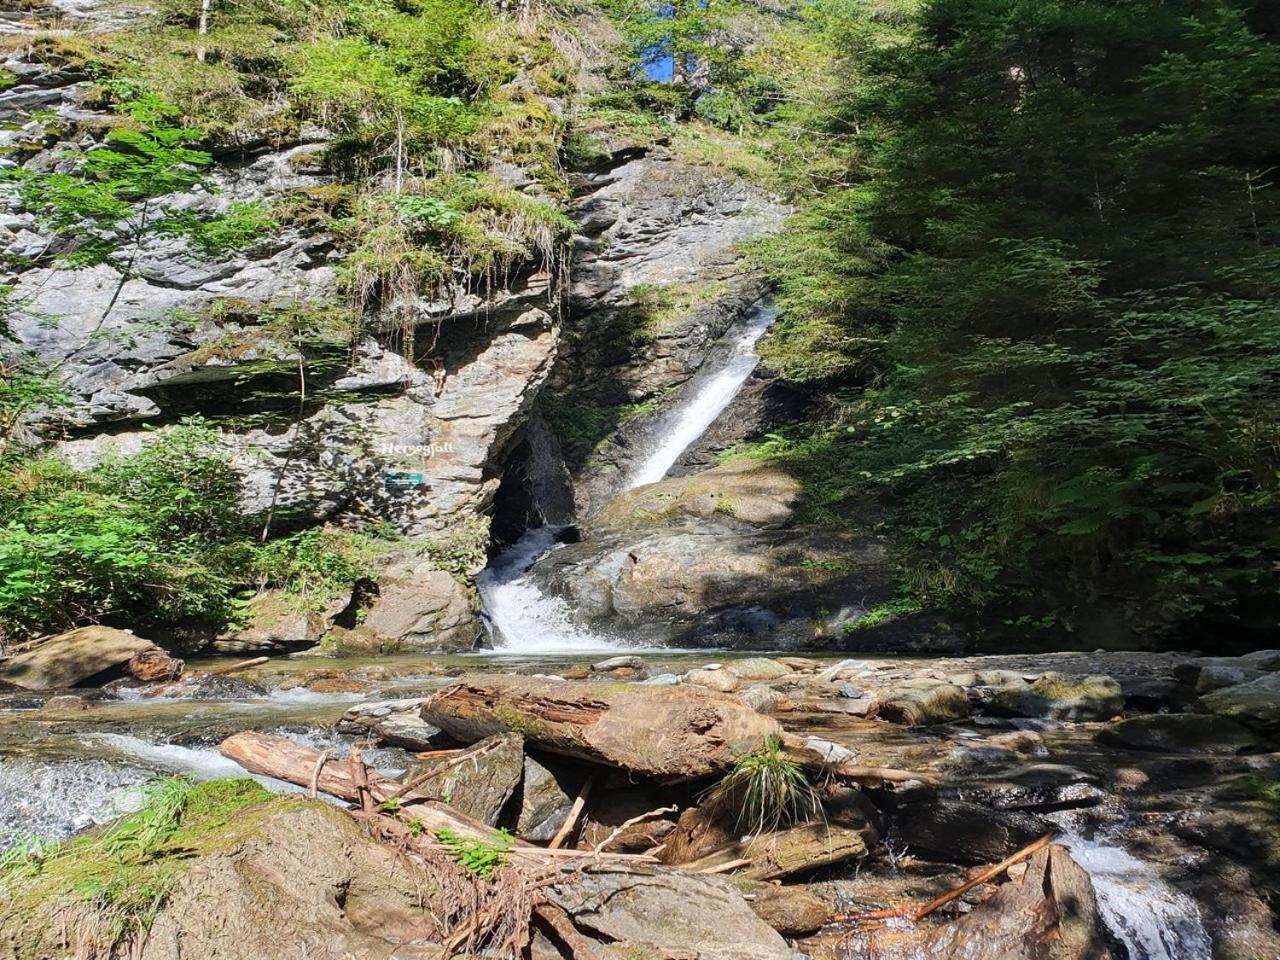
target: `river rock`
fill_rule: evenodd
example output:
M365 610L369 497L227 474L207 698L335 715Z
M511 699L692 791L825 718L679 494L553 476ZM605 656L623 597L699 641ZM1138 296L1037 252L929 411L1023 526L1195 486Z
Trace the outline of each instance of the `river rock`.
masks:
M1195 695L1203 695L1212 691L1249 682L1264 676L1267 671L1260 670L1238 662L1228 664L1216 663L1206 664L1200 667L1195 680L1194 689Z
M168 656L153 643L128 631L95 625L84 627L55 636L41 642L32 649L0 663L0 679L27 689L52 689L72 687L91 680L97 675L125 665L140 654Z
M617 656L600 661L591 665L591 671L597 673L606 673L621 669L640 670L644 669L644 661L638 656Z
M688 672L685 676L685 680L689 683L709 689L724 693L730 693L736 691L741 684L741 679L731 671L723 669L696 669Z
M171 657L166 651L157 647L137 653L125 664L125 672L137 680L146 683L160 682L173 680L180 676L184 668L184 661Z
M1219 753L1234 754L1257 748L1260 742L1255 734L1240 724L1226 717L1202 714L1157 714L1127 718L1111 724L1098 733L1097 739L1102 743L1127 749L1155 751L1166 753Z
M981 960L1113 960L1106 929L1088 873L1072 860L1066 848L1054 844L1034 855L1020 878L1000 886L993 895L960 919L941 927L925 928L907 935L915 942L911 956ZM875 956L893 960L905 955L896 953L892 945L893 934L888 934L886 948Z
M787 694L763 684L754 684L739 692L739 698L758 713L769 714L785 712L791 709L791 701Z
M1267 673L1261 677L1239 685L1223 688L1202 696L1199 701L1203 708L1216 715L1234 720L1256 731L1271 733L1280 732L1280 673Z
M1054 829L1051 823L1031 814L1000 810L961 800L936 797L905 802L896 809L896 820L900 839L915 853L953 863L995 863Z
M890 721L915 726L950 722L968 716L970 709L969 699L964 689L949 682L922 677L896 686L884 693L879 706L879 716Z
M831 908L827 901L800 885L787 886L748 880L734 880L735 885L747 898L753 912L771 927L785 936L799 936L814 932L825 924L831 913Z
M520 838L532 841L548 841L553 838L565 820L574 800L564 788L554 773L533 757L525 756L520 796L520 807L515 832Z
M791 674L791 669L780 662L772 659L759 657L753 657L731 662L727 668L744 680L750 681L769 680L776 680Z
M454 809L490 826L497 826L501 813L521 782L525 771L523 739L518 733L503 733L480 741L463 753L428 762L408 773L407 778L412 779L433 768L446 771L416 789L422 794L442 801Z
M695 957L699 960L792 960L792 952L780 935L753 913L734 885L720 877L694 874L659 866L639 865L623 869L602 865L585 872L572 874L561 883L547 889L549 900L570 914L576 925L604 940L623 944L622 956L651 957Z
M1094 806L1107 800L1111 795L1095 775L1068 765L1040 763L1014 769L1007 774L998 776L988 773L972 782L955 787L957 798L1002 810L1043 811Z
M1041 717L1059 721L1083 721L1109 719L1124 708L1124 697L1119 683L1111 677L1099 675L1076 677L1050 672L1039 676L1029 683L1021 678L992 686L981 686L974 690L973 696L986 712L999 716L1022 717Z
M372 733L384 744L414 751L427 751L440 747L441 730L421 720L420 711L424 698L407 698L357 704L346 711L338 723L339 732L361 734Z
M353 957L401 957L424 960L437 956L438 948L400 946L430 940L436 928L431 918L447 908L438 887L416 876L393 850L370 839L350 816L326 803L296 797L264 801L263 806L245 810L199 837L199 849L173 859L174 882L146 936L129 945L129 956L142 960L203 960L216 957L273 958L280 960L348 960ZM24 944L18 955L36 957L105 956L100 942L111 921L96 911L77 889L74 875L65 888L22 917L7 917L0 938L0 953L8 940Z

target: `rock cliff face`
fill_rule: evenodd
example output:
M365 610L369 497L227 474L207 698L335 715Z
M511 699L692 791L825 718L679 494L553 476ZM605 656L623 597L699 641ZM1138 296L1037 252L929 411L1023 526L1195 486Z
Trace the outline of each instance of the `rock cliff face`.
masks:
M69 402L53 422L31 425L40 440L77 468L133 451L183 418L202 417L220 429L223 451L243 478L245 514L274 516L289 529L308 524L385 522L407 536L441 543L482 541L499 488L535 485L547 470L525 470L531 429L543 431L539 449L567 453L576 505L561 503L556 523L597 508L607 500L654 412L699 368L725 332L764 291L744 262L738 245L779 226L786 210L758 189L723 171L682 161L667 145L619 146L592 170L575 176L568 212L576 226L567 274L526 262L482 289L456 282L441 297L413 301L411 324L371 315L354 337L331 336L315 318L343 301L341 241L306 217L291 218L233 251L210 254L185 237L143 231L135 218L119 222L116 239L130 266L124 271L105 263L75 269L49 259L62 239L18 203L19 183L0 182L0 246L7 263L9 326L19 344L63 379ZM11 151L1 165L53 172L101 145L120 119L93 106L78 68L50 66L19 39L0 63L17 81L0 95L0 147ZM221 146L199 185L157 199L167 211L215 216L244 203L288 204L328 188L326 131L305 125L285 137L243 135L235 148ZM434 640L414 618L414 643L467 647L476 627L458 614L457 591L432 589L450 626ZM55 8L68 32L104 30L129 20L131 9L60 2ZM285 633L304 643L330 628L329 613L319 626L256 630L254 647ZM3 29L20 38L32 28L39 11L7 16ZM387 474L421 474L421 484L389 489ZM504 180L529 186L529 178L508 163ZM387 561L397 583L403 581L403 556ZM419 555L411 564L430 581L431 563ZM592 421L585 440L576 429L583 416Z

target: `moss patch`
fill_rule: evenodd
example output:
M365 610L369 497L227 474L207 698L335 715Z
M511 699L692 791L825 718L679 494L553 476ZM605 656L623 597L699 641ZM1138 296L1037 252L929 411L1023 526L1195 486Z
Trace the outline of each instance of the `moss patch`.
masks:
M277 797L251 779L216 780L196 785L182 778L164 778L143 786L143 807L106 827L50 847L32 843L7 855L0 863L0 929L7 931L16 958L48 957L52 946L73 948L76 955L110 956L145 933L160 912L181 875L196 858L233 847L253 836L264 816L298 799Z

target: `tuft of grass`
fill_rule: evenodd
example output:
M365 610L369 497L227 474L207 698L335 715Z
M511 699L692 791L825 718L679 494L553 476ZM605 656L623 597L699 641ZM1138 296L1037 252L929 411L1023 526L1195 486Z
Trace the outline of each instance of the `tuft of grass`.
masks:
M776 831L782 827L811 820L821 815L821 805L817 793L800 766L786 755L778 737L766 737L759 748L737 758L731 771L706 794L709 808L718 814L732 816L736 829L753 836Z

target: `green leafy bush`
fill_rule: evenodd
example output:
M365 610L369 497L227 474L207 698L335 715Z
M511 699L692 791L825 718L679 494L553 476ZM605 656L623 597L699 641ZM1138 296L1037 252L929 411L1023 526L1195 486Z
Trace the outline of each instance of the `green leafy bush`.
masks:
M110 459L81 474L52 457L11 463L0 476L0 627L10 637L41 629L55 629L127 614L130 626L197 618L219 621L226 616L243 562L245 526L236 509L240 481L224 460L209 451L217 435L198 420L165 431L133 456Z

